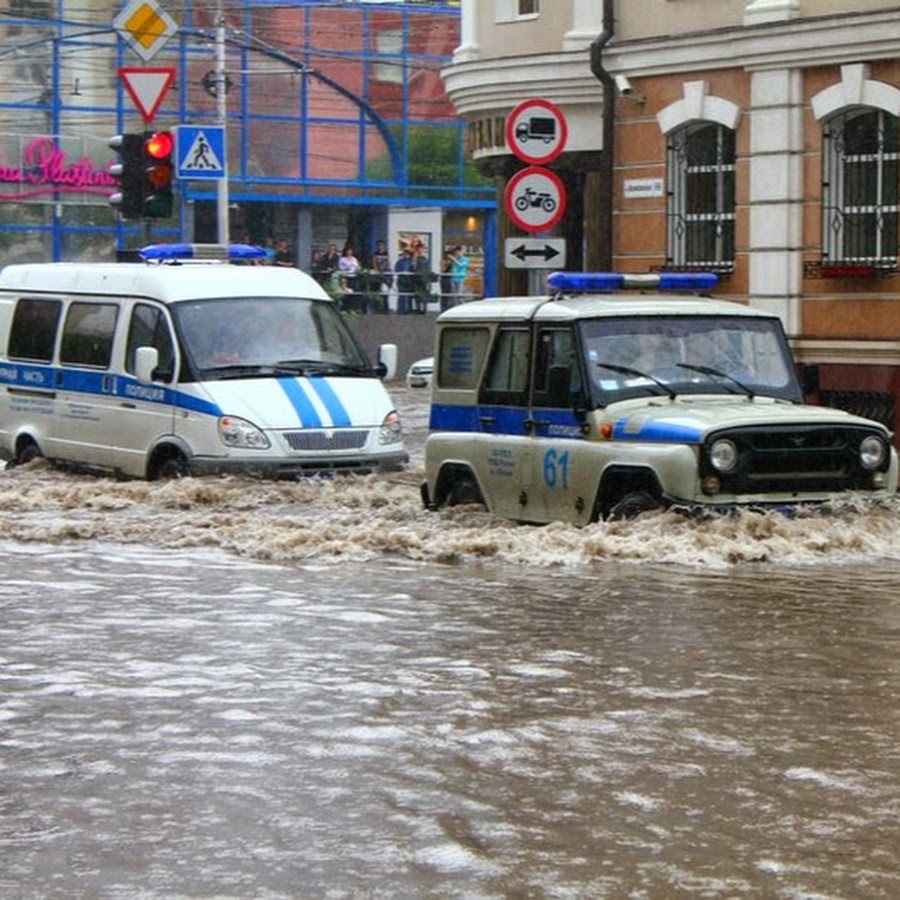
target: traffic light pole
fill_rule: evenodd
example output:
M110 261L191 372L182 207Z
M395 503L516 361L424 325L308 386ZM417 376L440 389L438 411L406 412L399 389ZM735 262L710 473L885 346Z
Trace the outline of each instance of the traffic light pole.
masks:
M215 77L217 118L225 136L224 143L227 158L227 77L225 67L225 22L221 0L217 0L216 63ZM219 244L227 244L229 240L229 194L227 163L222 177L217 180L217 239Z

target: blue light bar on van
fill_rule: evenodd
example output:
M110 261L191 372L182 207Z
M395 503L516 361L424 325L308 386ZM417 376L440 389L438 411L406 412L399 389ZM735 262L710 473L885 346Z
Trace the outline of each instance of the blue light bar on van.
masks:
M630 274L606 272L555 272L548 275L547 283L550 290L571 293L592 293L628 289L636 290L653 289L661 291L706 291L715 288L718 283L718 277L715 273L705 272L644 274Z
M149 245L139 250L139 255L146 261L201 260L245 260L262 259L266 257L266 249L253 245L236 243L226 244L203 244L182 242L176 243Z

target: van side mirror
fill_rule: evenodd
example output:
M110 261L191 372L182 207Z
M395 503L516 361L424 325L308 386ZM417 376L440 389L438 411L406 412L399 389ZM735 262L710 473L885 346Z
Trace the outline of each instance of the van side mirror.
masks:
M143 383L151 383L153 380L153 374L159 364L159 353L157 348L149 346L145 346L136 348L135 355L135 373L138 380Z
M384 344L379 346L378 351L378 362L376 368L377 373L380 378L387 380L391 380L395 377L397 370L398 350L396 344Z

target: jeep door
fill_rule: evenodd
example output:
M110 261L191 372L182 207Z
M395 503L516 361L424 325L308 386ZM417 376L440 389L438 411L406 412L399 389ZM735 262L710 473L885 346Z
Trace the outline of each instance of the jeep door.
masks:
M528 323L500 326L495 335L477 399L478 452L475 464L489 506L495 513L516 519L533 518L540 501L534 491L534 440L528 424L530 417L529 401L532 349L532 330ZM537 520L543 520L542 513Z
M597 475L591 450L585 439L586 400L582 367L576 333L569 325L548 325L536 327L534 343L534 361L530 399L530 415L525 424L534 444L532 453L534 493L540 495L540 506L547 521L586 522L590 515Z

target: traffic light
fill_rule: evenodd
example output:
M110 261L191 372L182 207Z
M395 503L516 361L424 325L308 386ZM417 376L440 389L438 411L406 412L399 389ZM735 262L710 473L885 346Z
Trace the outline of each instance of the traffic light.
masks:
M143 137L143 194L142 213L145 218L168 218L172 216L174 203L172 180L173 176L172 156L174 145L172 133L168 131L146 132Z
M124 219L138 219L142 213L144 190L144 138L142 134L126 134L113 135L108 142L108 146L119 154L119 161L110 165L109 172L117 181L120 190L109 196L109 203L117 209Z

